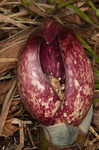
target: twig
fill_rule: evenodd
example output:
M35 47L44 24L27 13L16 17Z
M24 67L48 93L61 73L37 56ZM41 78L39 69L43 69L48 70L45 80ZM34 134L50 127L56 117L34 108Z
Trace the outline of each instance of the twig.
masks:
M0 121L0 135L2 135L2 131L7 117L10 105L11 105L13 95L14 95L16 88L15 90L16 84L16 79L13 83L11 88L7 94L4 101L3 107L1 112Z
M20 143L15 150L22 150L22 149L24 146L24 130L22 122L20 120L19 124L20 130Z
M16 58L0 58L0 63L6 63L13 62L17 62L19 60Z
M26 29L27 27L26 26L22 24L17 21L16 22L13 18L12 20L9 16L6 16L2 14L0 14L0 22L10 23L22 29Z
M5 31L6 30L11 31L12 30L16 30L18 28L16 27L11 27L1 26L0 29Z
M55 7L56 6L46 4L44 3L38 3L38 6L41 7L45 8L46 9L51 8L49 9L54 9Z
M99 135L98 134L92 126L89 128L89 130L95 137L99 139Z
M28 14L28 11L26 9L22 9L20 12L12 14L9 15L10 18L14 18L26 15Z
M27 132L31 143L34 148L35 146L35 144L32 138L31 132L30 131L28 127L27 128Z
M21 5L21 2L6 2L6 0L1 3L0 3L0 6L4 6L4 5ZM5 2L6 2L6 3Z

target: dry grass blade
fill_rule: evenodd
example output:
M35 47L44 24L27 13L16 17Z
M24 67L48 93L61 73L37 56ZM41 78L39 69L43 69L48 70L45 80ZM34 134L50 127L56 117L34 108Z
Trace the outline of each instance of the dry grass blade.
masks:
M28 127L27 129L27 132L31 143L33 147L36 147L34 142L30 131Z
M10 18L14 18L26 15L28 14L28 11L24 9L21 9L20 12L9 15Z
M32 0L27 0L29 1L25 0L21 0L25 7L29 9L31 11L39 15L40 16L46 16L46 14L42 11L41 10L39 7L38 8L36 4L35 6L35 2Z
M0 14L0 22L10 23L13 24L13 25L18 27L22 29L26 29L27 27L26 26L22 24L17 21L16 22L13 18L12 20L9 16L6 16L2 14Z
M6 63L13 62L17 62L19 60L16 58L0 58L0 63Z
M3 1L0 5L0 6L9 5L20 5L22 3L20 2L9 2ZM6 3L5 4L5 2L6 2Z
M89 129L92 134L94 134L95 137L99 139L99 135L98 134L92 126L89 128Z
M14 96L16 84L16 79L15 82L14 80L11 88L7 94L5 98L4 102L1 113L0 118L0 135L2 135L2 131L7 117L10 105L11 105L12 99L13 94Z

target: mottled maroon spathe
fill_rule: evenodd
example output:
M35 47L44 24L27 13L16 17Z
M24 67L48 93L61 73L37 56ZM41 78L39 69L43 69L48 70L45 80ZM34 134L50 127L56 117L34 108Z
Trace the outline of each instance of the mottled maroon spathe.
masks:
M85 53L83 48L80 43L75 36L72 30L66 28L52 20L49 19L44 22L43 26L34 32L28 40L25 48L20 58L17 71L18 87L20 95L25 106L32 116L35 116L37 120L41 121L43 124L52 125L57 123L66 122L70 124L78 124L84 118L88 111L91 105L92 101L94 86L94 81L93 72L90 61ZM48 76L50 73L55 77L60 77L65 85L64 97L61 101L56 93L50 83Z

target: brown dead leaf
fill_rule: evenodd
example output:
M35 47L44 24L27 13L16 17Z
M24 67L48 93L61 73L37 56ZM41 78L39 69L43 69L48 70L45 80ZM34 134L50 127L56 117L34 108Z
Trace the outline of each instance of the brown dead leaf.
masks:
M13 79L9 81L0 81L0 104L3 104L5 95L11 87L12 83L13 83Z
M0 95L0 112L1 114L1 110L4 99L5 95Z
M49 146L48 150L54 150L56 149L52 146Z
M7 137L12 136L18 129L18 127L17 127L10 122L6 122L3 129L2 134L2 136Z
M94 109L93 122L94 124L97 128L99 131L99 102L95 103Z
M24 30L22 31L8 39L0 42L0 59L3 59L3 62L0 62L0 73L1 73L8 70L13 68L14 67L15 67L17 62L16 61L18 58L19 54L23 49L25 45L26 41L31 33L32 33L34 29L30 28L26 30ZM5 59L5 63L4 61Z
M5 124L7 117L8 113L12 100L13 97L15 93L16 89L16 80L14 80L10 89L6 95L6 97L5 97L1 112L0 117L0 136L2 134L3 128Z
M81 25L83 24L83 22L80 17L81 16L76 15L75 13L73 16L73 17L76 24Z
M13 82L13 80L9 80L11 81L0 81L0 96L4 94L10 89Z
M35 2L32 1L34 0L28 0L29 6L30 7L24 6L26 7L31 11L41 16L46 16L46 14L38 7L37 6ZM24 5L24 2L23 3Z

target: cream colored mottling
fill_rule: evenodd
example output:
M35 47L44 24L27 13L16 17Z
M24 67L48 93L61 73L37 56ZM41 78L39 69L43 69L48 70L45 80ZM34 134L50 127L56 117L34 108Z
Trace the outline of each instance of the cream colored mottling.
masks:
M47 110L49 107L49 103L47 103L43 101L42 100L42 104L41 105L45 107Z
M63 113L64 117L67 117L67 114L65 112L64 115Z
M79 116L82 116L83 112L84 111L80 111L79 114Z
M88 64L91 64L89 58L87 61Z
M68 72L69 76L72 76L73 74L72 70L69 70Z
M77 110L75 108L74 111L68 116L74 118L78 118L79 114Z
M33 69L32 74L32 75L35 79L36 78L39 76L37 74Z
M45 118L48 118L50 116L50 112L45 112Z
M74 112L73 111L73 116L75 116L75 118L78 118L79 116L78 110L76 108Z
M80 93L78 91L78 96L77 94L76 99L74 105L74 110L75 110L79 111L82 107L84 103L84 101L82 101L80 97Z
M36 88L42 92L45 90L45 86L42 84L41 84L39 80L32 80L32 82L31 82L33 86L38 87Z
M71 121L69 117L67 120L67 122L70 124L72 120Z
M70 117L77 118L82 114L82 110L80 113L80 111L83 106L83 102L82 102L80 97L80 93L79 92L74 103L74 111L68 116ZM72 118L72 120L73 120L73 119Z
M83 92L87 97L88 94L89 96L92 90L89 86L89 85L86 84L84 87Z
M79 108L79 107L81 104L82 103L80 98L76 98L75 102L74 103L74 110L80 109Z
M74 82L75 87L78 88L79 87L79 83L78 80L75 79Z
M76 97L78 99L80 99L80 88Z
M48 102L49 102L53 101L53 97L49 97L51 98L48 98Z
M31 93L31 92L30 90L31 100L31 101L36 100L36 96L35 93ZM39 99L39 103L41 100L42 99ZM28 92L29 92L29 91L28 90Z
M45 108L48 109L49 107L48 103L46 103Z
M79 86L79 92L83 89L82 85L80 88Z
M61 103L62 102L58 101L55 103L55 109L52 110L52 111L53 117L54 115L59 108Z
M60 105L60 101L59 101L55 103L55 107L54 108L50 113L49 109L50 111L48 103L44 103L43 101L42 106L44 106L48 111L45 112L45 116L46 118L52 115L53 116L54 116Z
M44 106L45 106L45 103L42 101L41 105Z

